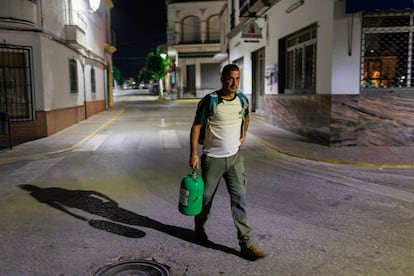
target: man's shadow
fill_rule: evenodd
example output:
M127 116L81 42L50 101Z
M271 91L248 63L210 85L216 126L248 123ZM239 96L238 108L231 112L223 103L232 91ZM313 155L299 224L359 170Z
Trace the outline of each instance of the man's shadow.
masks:
M205 243L198 243L193 230L172 225L164 224L160 222L119 207L118 203L107 196L101 193L95 191L77 190L69 190L55 187L47 188L42 188L29 184L21 184L19 187L30 192L30 195L40 202L44 203L76 218L88 222L88 224L95 228L116 234L131 238L142 238L147 234L142 231L122 224L133 226L139 226L153 229L183 240L210 248L239 256L241 256L239 252L232 248L209 241ZM84 212L99 216L108 220L97 220L89 219L72 211L70 208L82 210Z

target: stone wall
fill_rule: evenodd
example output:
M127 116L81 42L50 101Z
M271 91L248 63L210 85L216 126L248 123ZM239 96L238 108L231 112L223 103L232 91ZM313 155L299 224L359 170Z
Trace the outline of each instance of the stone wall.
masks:
M265 117L268 122L274 125L303 136L321 144L333 146L414 146L414 93L395 93L377 92L375 93L362 93L358 95L265 95Z
M85 111L85 106L79 106L47 111L37 111L36 113L35 120L29 121L14 121L10 122L12 143L15 145L29 141L45 137L50 136L87 118L105 110L105 104L104 100L88 101ZM0 134L0 148L5 148L8 144L8 135ZM85 112L87 112L87 117L85 116Z

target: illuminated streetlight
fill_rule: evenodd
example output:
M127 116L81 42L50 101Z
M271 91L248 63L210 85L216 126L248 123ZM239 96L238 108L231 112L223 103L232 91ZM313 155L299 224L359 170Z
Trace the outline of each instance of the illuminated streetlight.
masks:
M101 0L89 0L89 5L92 11L94 12L99 9Z

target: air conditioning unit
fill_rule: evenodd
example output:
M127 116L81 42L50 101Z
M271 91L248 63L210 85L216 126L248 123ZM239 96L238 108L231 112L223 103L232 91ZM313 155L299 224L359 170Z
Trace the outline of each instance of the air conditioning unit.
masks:
M65 38L66 42L77 48L86 48L86 36L85 32L76 25L65 25Z

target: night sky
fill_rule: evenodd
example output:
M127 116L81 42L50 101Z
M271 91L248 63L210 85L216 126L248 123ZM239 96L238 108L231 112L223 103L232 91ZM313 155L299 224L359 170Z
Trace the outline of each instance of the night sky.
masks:
M116 41L115 45L117 50L113 55L113 64L121 71L121 75L123 79L136 76L141 68L145 66L146 58L149 52L155 50L157 46L166 42L166 17L165 0L152 0L148 1L130 0L113 0L114 6L111 11L111 22L112 28L115 33Z

